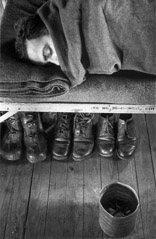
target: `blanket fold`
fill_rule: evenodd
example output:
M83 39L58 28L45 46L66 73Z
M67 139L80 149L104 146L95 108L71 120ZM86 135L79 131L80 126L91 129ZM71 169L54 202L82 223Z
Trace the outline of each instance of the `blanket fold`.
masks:
M55 66L41 66L37 67L30 63L26 62L24 63L15 57L14 46L14 41L12 41L2 45L1 58L0 64L1 68L0 73L0 96L6 95L11 96L18 95L19 99L21 97L32 95L39 98L46 97L58 96L69 92L70 86L70 82L60 69L59 67Z
M86 72L93 74L112 74L120 69L125 70L133 70L156 75L156 17L155 13L156 5L156 0L94 0L48 0L38 11L38 13L48 29L54 43L61 67L61 68L70 80L72 88L73 87L81 83ZM83 51L87 52L87 58L89 59L89 63L87 67L84 67Z
M156 80L156 17L155 13L156 5L156 0L51 0L8 0L7 5L2 20L1 30L0 75L0 97L6 97L23 99L26 98L29 102L29 96L34 101L47 101L53 97L60 95L67 101L80 101L89 102L94 100L98 102L121 102L146 103L151 102L155 104ZM54 41L61 65L61 69L53 65L46 67L23 62L15 57L14 44L15 33L14 32L14 23L21 17L33 15L37 11L45 23ZM121 81L120 77L102 75L105 74L109 75L121 69L126 72L125 77ZM147 73L138 80L136 72L140 72ZM135 70L134 77L129 76L128 70ZM84 81L87 74L87 81L81 86L75 88ZM67 96L63 94L69 92L70 87L75 87ZM151 81L149 74L154 75Z

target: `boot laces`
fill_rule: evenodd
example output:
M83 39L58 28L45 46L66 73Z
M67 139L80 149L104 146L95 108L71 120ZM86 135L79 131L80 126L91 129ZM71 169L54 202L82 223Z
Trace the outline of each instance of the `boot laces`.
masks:
M86 129L88 125L89 121L90 123L93 118L93 114L88 113L87 115L87 113L85 114L81 113L83 114L78 114L76 115L75 124L76 128L79 129L79 134L82 135L86 135Z
M8 129L8 131L9 137L13 137L12 136L14 137L16 134L18 130L13 127L16 123L15 121L16 121L15 117L10 117L8 121L7 122L9 131Z
M128 128L126 122L121 122L120 127L120 131L119 129L120 133L120 136L124 136L124 135L128 136Z
M39 130L37 130L37 126L35 121L34 120L30 120L27 124L27 131L25 133L26 136L30 138L29 139L34 143L37 142Z
M67 136L68 138L68 133L70 125L71 119L71 115L67 113L60 113L58 117L59 118L58 121L58 133L62 136L66 138Z
M108 116L106 119L105 130L106 133L110 134L113 129L113 125L109 122Z

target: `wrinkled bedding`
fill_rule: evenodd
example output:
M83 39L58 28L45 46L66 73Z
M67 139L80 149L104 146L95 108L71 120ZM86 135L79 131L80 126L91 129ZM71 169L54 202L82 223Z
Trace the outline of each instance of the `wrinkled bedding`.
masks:
M84 0L49 0L40 8L38 12L48 29L54 42L57 53L59 57L61 68L70 80L73 87L82 83L86 71L91 74L107 74L109 75L120 70L134 70L151 74L156 74L156 0Z
M112 75L100 74L90 74L93 64L95 70L96 55L95 53L98 48L90 47L87 51L83 37L82 40L83 51L79 51L82 55L81 59L83 59L83 63L81 67L83 67L82 76L87 72L86 81L82 84L81 83L82 78L75 78L75 71L68 73L70 80L75 79L72 83L81 85L72 89L68 93L68 89L66 82L68 77L62 72L60 68L53 65L45 67L35 65L31 63L23 62L16 57L14 49L14 40L15 36L14 27L14 23L21 17L33 15L44 3L46 4L47 0L8 0L6 8L3 17L1 27L0 46L1 50L0 55L0 100L21 102L53 102L57 101L70 102L82 102L87 103L92 102L99 103L103 102L125 104L156 104L156 78L152 70L147 74L134 71L120 71ZM126 64L126 48L123 56L119 42L119 40L115 32L111 35L113 42L116 42L117 47L114 49L118 49L118 54L121 60L121 70ZM147 30L151 34L150 39L150 52L145 58L147 63L148 57L154 55L155 47L152 43L154 38L154 34L152 28ZM148 12L155 5L155 1L149 1L139 0L138 3L144 3L147 7ZM64 91L58 93L56 88L54 86L57 81L64 86ZM110 11L105 12L105 18L109 19L109 14L120 6L114 5L114 9L108 8L106 9ZM88 59L87 56L91 55L92 51L94 51L92 61ZM115 2L133 2L135 1L112 0ZM137 65L142 72L147 70L138 64ZM148 62L153 62L152 65L147 65L147 67L155 65L155 58ZM97 43L92 46L98 46L101 40L97 38ZM154 10L153 9L150 17L153 24L153 14ZM113 26L116 18L114 14L114 22L112 18ZM101 3L104 1L96 0L96 2ZM64 0L64 6L68 1ZM116 12L116 15L120 15L121 13ZM127 28L127 35L130 34ZM105 59L100 59L107 63ZM72 40L75 44L75 39ZM83 66L85 66L86 70L85 71ZM127 37L125 37L124 44Z

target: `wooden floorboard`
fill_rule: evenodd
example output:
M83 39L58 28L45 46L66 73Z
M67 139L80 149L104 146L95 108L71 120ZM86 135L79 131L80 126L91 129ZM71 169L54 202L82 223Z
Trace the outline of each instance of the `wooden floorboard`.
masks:
M13 183L10 201L8 210L7 221L5 227L5 234L3 238L6 239L23 238L24 231L25 229L25 225L28 207L29 202L29 198L31 186L32 171L33 167L32 165L22 162L24 163L17 164L16 167L14 176L12 179L12 183Z
M140 206L135 229L127 239L156 239L156 229L156 130L156 115L135 115L135 119L137 128L138 141L136 153L132 159L127 161L121 160L116 160L116 156L108 160L99 156L95 149L90 159L82 162L73 162L70 157L67 162L59 162L51 160L51 156L48 157L46 161L33 165L28 162L24 159L16 163L10 162L0 159L0 239L102 239L106 239L109 237L103 233L99 225L99 214L98 205L100 192L102 188L111 183L116 181L120 181L128 184L134 188L138 194L140 199Z
M0 164L0 238L4 238L5 233L6 229L8 215L9 207L13 191L14 182L13 184L13 182L15 174L16 166L12 164L8 164L7 162Z
M137 176L139 193L141 205L142 221L143 223L144 237L148 239L149 238L155 238L156 236L156 195L155 178L153 172L152 156L151 153L149 140L147 132L147 127L146 121L144 116L138 116L140 117L136 117L137 131L137 132L139 136L138 145L138 149L136 152L135 158L136 168L137 172L136 173Z
M149 145L151 153L153 168L155 179L155 185L156 183L156 115L146 115L147 129L147 131L149 139Z
M51 162L52 161L48 160L45 162L43 162L39 164L34 165L34 169L33 173L31 191L29 204L27 220L25 230L25 239L31 239L29 238L43 239L44 237L46 221L47 212L47 208L49 192L49 182L50 176Z
M49 192L48 205L47 210L47 214L45 232L44 238L50 239L53 236L54 239L58 237L59 238L63 238L64 230L64 226L66 218L66 204L65 197L66 193L67 175L67 163L61 163L53 161L52 164L50 179Z
M68 166L67 176L66 193L66 199L65 197L66 203L66 217L64 235L65 238L82 238L83 232L83 189L84 185L83 176L83 163L81 163L75 162L77 163L70 162Z
M101 161L96 151L95 150L89 160L84 161L84 224L83 222L84 226L83 234L84 238L91 238L89 239L96 238L102 238L102 232L99 225L99 213L98 206L99 197L101 189Z

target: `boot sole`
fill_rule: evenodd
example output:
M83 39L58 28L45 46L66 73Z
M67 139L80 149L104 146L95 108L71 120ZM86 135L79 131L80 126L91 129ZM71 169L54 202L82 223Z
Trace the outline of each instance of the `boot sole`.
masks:
M99 155L105 158L109 158L113 156L115 154L113 153L109 155L104 155L99 152L98 153Z
M76 159L73 155L72 158L73 160L77 162L80 162L90 158L91 154L92 156L92 151L90 154L85 157L77 158Z
M129 160L133 158L134 154L134 151L133 154L127 157L124 157L120 156L117 152L116 154L119 159L127 161L125 160Z
M21 159L21 155L18 155L18 157L16 157L15 153L14 156L10 155L6 155L5 153L5 155L2 153L0 153L0 156L4 159L10 161L17 161Z
M68 159L68 155L67 157L59 157L52 155L52 158L58 161L64 161Z

